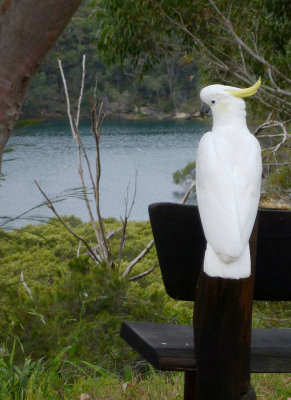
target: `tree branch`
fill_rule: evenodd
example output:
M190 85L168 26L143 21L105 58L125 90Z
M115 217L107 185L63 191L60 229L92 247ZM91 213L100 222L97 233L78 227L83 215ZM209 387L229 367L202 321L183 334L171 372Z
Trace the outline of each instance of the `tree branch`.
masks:
M263 56L258 54L257 50L257 48L255 52L237 35L229 19L227 19L217 6L215 2L212 0L208 0L209 2L219 15L225 26L231 34L237 43L239 45L245 49L252 57L268 68L269 68L282 78L288 82L291 83L291 79L290 79L285 76L274 66L267 61L265 60Z
M156 267L152 267L147 270L139 274L129 278L129 281L134 281L139 279L149 274L154 271Z
M124 272L122 276L122 278L124 278L129 275L129 274L135 266L150 250L154 244L154 239L150 241L140 254L133 260L130 263ZM185 204L187 201L191 192L193 189L195 185L195 183L193 183L189 188L182 201L181 204ZM147 274L153 271L154 269L151 270L151 271L147 273ZM135 278L138 279L140 278Z
M41 188L36 179L34 179L34 181L39 190L42 194L46 200L48 206L63 225L74 237L83 243L95 261L99 264L100 260L93 250L91 248L87 242L87 241L75 232L63 219L58 213L54 207L50 199L49 198Z
M125 215L123 220L121 217L122 225L122 233L120 243L119 253L118 260L117 269L121 268L120 267L121 262L126 239L126 232L128 220L130 216L135 201L137 189L137 177L138 171L136 170L135 178L134 191L134 192L131 204L129 210L128 209L128 192L129 186L128 184L127 191L125 202Z
M83 170L82 161L82 152L83 152L87 165L91 181L93 186L94 196L96 192L96 189L91 168L89 160L87 154L86 150L82 142L78 126L79 122L80 112L80 108L82 100L84 86L85 72L85 63L86 59L84 54L82 65L82 76L80 92L78 103L77 115L75 121L73 118L71 113L70 102L65 76L63 71L62 64L60 60L58 60L64 88L67 105L67 111L73 137L77 146L78 154L78 172L81 181L85 203L88 211L89 217L93 227L99 246L96 247L100 253L102 259L107 260L107 256L106 251L104 248L102 234L101 229L98 227L94 218L87 194Z

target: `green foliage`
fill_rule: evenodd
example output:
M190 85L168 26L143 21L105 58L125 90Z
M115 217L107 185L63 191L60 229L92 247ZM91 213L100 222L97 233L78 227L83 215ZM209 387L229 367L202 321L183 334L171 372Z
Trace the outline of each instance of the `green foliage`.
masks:
M87 274L88 273L90 269L89 260L90 260L89 256L85 255L83 255L74 258L68 262L68 266L69 268L72 272L75 271L80 273L83 275Z
M275 208L290 209L290 195L291 189L290 176L291 170L290 165L280 166L271 170L270 174L265 176L262 194L261 195L261 206L265 208Z
M0 380L1 384L0 389L0 399L15 399L24 400L26 397L26 392L28 385L30 379L32 375L37 376L40 372L43 366L43 360L33 361L29 358L26 358L21 366L15 365L15 350L16 342L15 339L13 345L10 355L7 350L3 348L1 349L0 360Z
M155 373L147 366L142 369L142 375L138 375L135 368L141 358L120 339L119 330L123 319L190 324L192 320L193 303L175 301L166 295L158 269L141 280L133 282L120 278L120 273L95 264L88 256L84 248L80 248L80 256L76 257L79 243L69 234L57 220L52 219L49 224L30 225L11 232L0 231L0 247L2 263L0 313L0 382L0 399L6 400L72 399L80 399L82 392L98 399L137 399L146 394L145 398L176 399L182 396L183 386L182 375ZM253 324L257 327L285 327L290 311L287 302L275 303L257 302L254 306ZM128 237L124 251L125 263L137 255L151 239L151 230L148 222L128 222ZM266 400L287 398L286 383L288 375L268 377L269 392L264 388L265 376L255 375L255 385ZM67 223L71 223L80 235L84 235L89 241L93 240L94 234L88 223L83 223L75 217L64 217ZM155 251L151 251L136 269L135 274L158 264ZM33 301L20 282L19 275L23 269L26 283L32 291ZM105 221L106 229L112 231L119 227L119 222L111 218ZM118 236L111 239L114 258L118 256L119 246Z
M116 0L105 1L101 0L92 0L88 3L94 8L94 16L99 26L99 39L97 43L98 49L103 56L107 64L114 64L118 63L123 65L125 59L130 56L135 66L141 64L144 72L150 70L153 66L161 61L167 55L172 54L179 45L179 41L176 36L178 32L169 22L164 13L165 11L170 18L175 12L175 7L184 16L190 10L189 21L195 16L194 12L199 13L199 5L188 0L180 2L174 0L168 1L162 0L158 2L138 0L140 1L128 0L124 1Z
M267 187L272 188L276 191L281 192L290 192L291 188L290 175L291 177L291 170L290 166L284 166L275 171L274 171L268 176Z
M290 115L288 108L288 76L290 76L291 42L289 33L291 28L290 15L291 8L290 1L270 0L266 1L254 0L235 0L230 3L225 0L216 0L213 4L204 1L174 0L145 1L141 0L91 0L90 4L94 12L94 17L99 27L99 37L97 48L108 64L122 63L129 58L146 72L170 55L180 53L185 55L184 60L187 63L194 61L198 67L204 82L208 84L217 80L235 84L240 86L253 80L254 76L261 76L265 85L269 86L268 93L261 93L265 100L261 105L262 110L270 109L278 111L282 116ZM244 42L244 46L236 42L220 12L229 19L235 32ZM264 60L268 61L274 68L272 77ZM284 92L274 91L277 84ZM253 115L258 116L258 107ZM273 77L276 83L272 82Z
M70 346L70 357L77 357L101 364L107 368L123 368L126 361L133 359L133 353L123 346L118 333L122 320L126 318L136 320L154 320L159 321L164 319L165 294L161 290L161 282L156 286L157 275L154 279L148 275L143 281L142 286L137 282L131 284L128 280L120 278L120 272L108 270L105 266L97 266L86 253L86 249L80 248L80 256L76 258L78 243L57 220L53 219L46 225L29 226L10 232L0 231L1 253L3 264L1 280L1 294L0 343L6 341L11 344L16 334L23 344L24 355L30 354L35 360L41 357L51 357L62 348ZM123 267L136 256L152 238L149 223L141 222L130 222L128 226L128 238L124 250ZM93 241L94 233L89 223L83 225L75 218L66 216L65 220L75 225L75 229L89 241ZM135 274L157 265L156 253L152 250L136 269ZM120 232L111 241L113 257L118 257ZM107 219L106 228L112 232L121 224L113 219ZM32 292L32 300L20 282L20 272L23 271L25 281ZM16 357L20 360L24 357L19 350ZM146 293L141 287L147 287Z
M195 173L196 167L196 163L195 161L193 162L189 162L183 169L175 171L173 174L173 180L176 185L180 185L184 186L187 181L190 180L192 181L195 180Z
M180 372L162 372L151 369L145 374L141 375L128 368L123 376L119 376L94 364L82 361L69 361L67 357L67 349L63 349L52 361L48 362L41 360L37 362L27 362L30 366L23 365L19 367L14 365L14 378L8 372L8 376L0 369L1 378L0 395L0 400L52 400L56 399L71 400L89 399L108 400L137 400L141 399L148 400L156 399L163 400L175 400L183 398L184 380L184 374ZM286 400L291 376L287 374L252 374L252 383L258 395L265 400ZM20 382L18 379L19 375L26 376L25 381ZM0 365L3 367L4 357L0 355ZM13 386L8 385L15 378Z
M61 58L69 87L68 88L74 108L79 95L81 77L80 72L82 57L86 53L86 78L83 101L83 117L90 117L89 104L89 96L93 94L96 78L98 78L98 95L103 99L106 112L115 114L135 112L136 108L144 106L150 106L161 112L168 113L175 109L179 109L184 101L190 101L193 112L194 106L193 100L196 96L195 86L197 68L193 65L184 63L179 55L164 60L151 71L143 76L144 80L140 81L140 66L134 67L130 60L123 59L123 70L121 71L119 66L113 64L110 68L106 66L101 58L97 56L96 47L101 40L97 38L99 29L95 19L90 17L90 12L85 5L79 9L37 73L30 87L22 109L22 115L26 116L57 117L66 115L63 87L57 62L57 58ZM187 79L190 75L195 77L191 82Z
M177 193L176 195L180 197L185 196L186 193L189 189L195 180L196 168L196 161L192 162L190 162L183 168L174 172L173 175L173 182L177 185L181 186L184 190L182 193ZM190 198L188 201L193 203L193 199L195 202L196 196L196 187L195 184L191 191Z

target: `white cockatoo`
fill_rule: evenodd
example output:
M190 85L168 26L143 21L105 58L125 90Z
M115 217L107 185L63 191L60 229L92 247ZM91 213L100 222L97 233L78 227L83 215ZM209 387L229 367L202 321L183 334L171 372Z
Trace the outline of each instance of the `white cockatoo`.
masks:
M262 172L261 149L258 140L249 132L246 122L245 102L242 98L255 94L261 83L260 78L256 84L249 88L244 89L216 84L203 88L199 94L204 106L211 109L213 118L213 125L212 132L205 133L201 139L198 148L196 164L196 186L198 207L207 243L204 261L204 271L208 276L237 279L245 278L251 275L251 266L249 244L249 240L256 217L260 195L261 177Z

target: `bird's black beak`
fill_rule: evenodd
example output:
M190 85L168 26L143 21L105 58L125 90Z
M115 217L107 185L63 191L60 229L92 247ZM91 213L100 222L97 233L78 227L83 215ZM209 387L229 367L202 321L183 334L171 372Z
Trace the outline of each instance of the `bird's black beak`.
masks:
M200 108L200 113L201 117L207 116L211 116L211 111L210 107L206 104L202 102Z

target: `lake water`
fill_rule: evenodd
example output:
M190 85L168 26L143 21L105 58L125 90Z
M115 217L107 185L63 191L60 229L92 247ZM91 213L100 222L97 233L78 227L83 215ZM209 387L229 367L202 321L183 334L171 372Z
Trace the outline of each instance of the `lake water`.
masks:
M127 186L130 200L133 193L136 169L138 170L136 199L131 216L132 220L148 220L148 205L154 202L169 201L176 202L181 200L176 193L183 190L173 183L172 176L173 172L184 167L187 163L196 159L197 145L206 128L204 122L194 121L119 121L109 120L104 122L100 146L102 166L101 189L101 211L103 216L120 218L124 214ZM81 187L77 169L77 154L67 121L57 121L48 121L30 128L11 138L9 145L14 151L5 154L3 169L6 178L1 181L0 192L1 216L13 217L43 202L43 197L34 183L35 178L43 189L51 198L68 189ZM83 201L74 198L70 198L65 201L57 203L56 207L60 214L75 215L86 221L88 220L87 210ZM94 140L91 133L89 121L82 121L79 128L93 167L95 162ZM35 216L52 216L52 212L45 206L29 213L24 217L29 218ZM20 219L9 226L20 226L31 222L26 219Z

